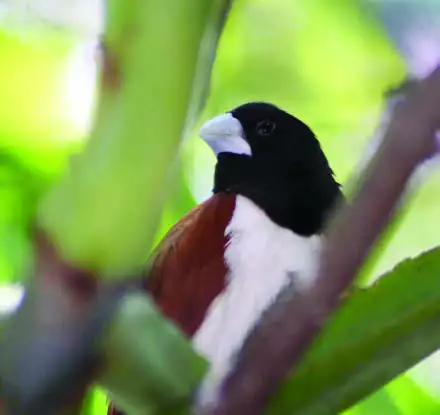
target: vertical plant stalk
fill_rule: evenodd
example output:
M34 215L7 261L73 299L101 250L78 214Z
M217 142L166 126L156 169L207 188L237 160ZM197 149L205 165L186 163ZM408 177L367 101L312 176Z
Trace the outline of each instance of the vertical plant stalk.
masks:
M129 296L120 301L127 289L105 284L111 278L130 280L150 249L175 158L182 138L191 127L206 92L215 49L231 1L225 0L169 0L108 0L106 32L102 40L104 52L100 82L101 86L93 130L84 152L73 158L68 170L43 201L38 211L35 238L38 267L23 304L10 321L1 348L2 397L11 414L54 413L61 409L74 413L78 410L87 386L101 374L103 383L111 385L115 395L129 408L154 407L164 401L164 395L181 400L188 397L204 370L204 365L180 333L161 317L146 297L141 300ZM117 379L130 376L140 393L134 393ZM173 349L173 359L161 352L164 343ZM176 379L170 377L171 370L179 366ZM99 357L100 346L106 347L106 340L110 346ZM108 325L118 305L115 321ZM140 373L139 368L155 369ZM102 369L102 357L107 358Z
M125 278L142 263L150 249L161 209L167 190L171 172L182 137L191 128L207 86L216 45L229 3L224 0L152 1L136 0L109 0L107 11L107 30L102 40L104 53L100 94L93 131L84 152L73 160L69 170L42 203L38 217L40 226L57 245L63 258L81 268L100 273L102 277Z

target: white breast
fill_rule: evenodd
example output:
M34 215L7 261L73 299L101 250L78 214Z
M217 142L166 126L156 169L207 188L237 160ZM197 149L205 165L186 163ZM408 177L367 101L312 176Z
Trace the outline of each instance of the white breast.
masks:
M207 404L216 398L216 390L220 381L232 367L235 353L239 351L245 339L264 311L276 297L282 288L291 281L300 289L312 281L315 269L316 258L322 242L318 236L302 237L285 228L280 227L269 219L265 213L250 200L242 196L237 196L235 210L226 231L230 239L224 254L229 271L227 288L212 302L205 319L193 338L194 347L211 362L211 368L200 389L198 396L198 404ZM295 281L290 280L295 272Z

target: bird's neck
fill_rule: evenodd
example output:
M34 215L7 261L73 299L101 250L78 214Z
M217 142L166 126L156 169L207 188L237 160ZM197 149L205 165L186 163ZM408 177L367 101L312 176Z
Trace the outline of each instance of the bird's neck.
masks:
M341 195L339 186L332 177L331 170L325 171L310 169L309 166L293 168L289 166L285 167L275 163L271 165L258 165L250 157L226 153L220 155L216 166L214 192L227 192L240 194L250 199L262 209L275 222L279 225L290 229L299 235L306 236L320 233L330 212Z

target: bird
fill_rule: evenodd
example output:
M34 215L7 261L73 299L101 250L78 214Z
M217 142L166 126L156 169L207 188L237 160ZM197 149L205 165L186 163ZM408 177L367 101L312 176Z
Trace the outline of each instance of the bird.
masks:
M216 162L212 195L187 213L165 236L149 258L143 288L152 296L162 313L190 338L195 349L210 362L210 368L196 394L196 400L202 407L218 399L220 382L231 372L245 341L265 311L274 302L285 287L292 286L297 291L312 285L318 258L324 241L323 230L330 214L343 197L341 188L316 136L309 126L293 115L270 103L257 101L245 103L211 119L202 125L198 133L216 155ZM123 415L116 408L110 406L108 415Z

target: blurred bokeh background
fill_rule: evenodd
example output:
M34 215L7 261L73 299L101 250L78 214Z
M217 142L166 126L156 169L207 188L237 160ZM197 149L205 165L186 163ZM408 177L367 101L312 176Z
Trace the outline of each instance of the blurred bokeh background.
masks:
M235 0L221 41L213 73L210 95L199 122L249 100L267 100L297 115L315 130L341 183L347 183L351 176L359 172L360 162L371 150L373 137L384 108L383 93L409 76L418 77L425 75L440 61L440 2L433 0L406 1L372 0ZM91 123L99 58L98 38L103 26L103 3L97 0L1 0L0 8L0 311L6 310L19 300L21 284L32 269L32 251L28 231L36 204L45 190L67 165L69 156L82 149ZM428 169L418 179L403 215L385 244L379 248L365 278L371 280L403 259L417 254L438 244L440 173L435 169ZM350 410L350 414L415 414L424 415L440 413L440 384L438 359L433 356ZM197 138L196 126L194 132L182 145L182 162L162 218L158 238L197 202L207 197L211 190L214 158L205 144ZM101 393L94 393L83 412L87 414L104 413L105 399Z

